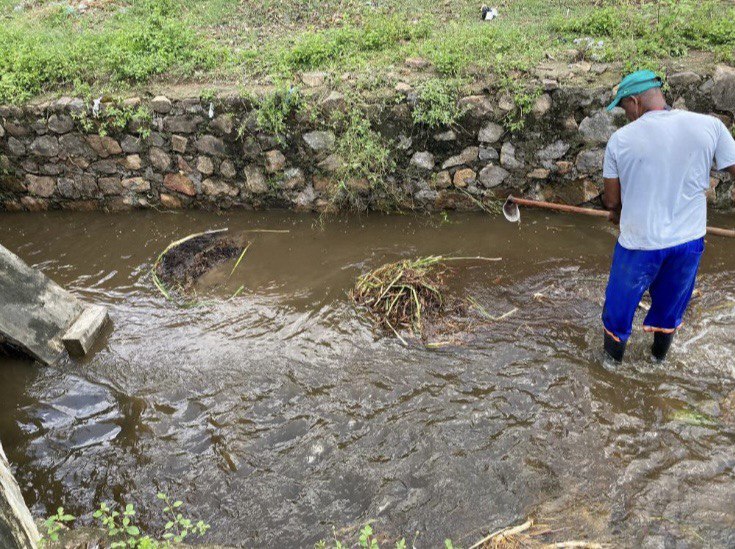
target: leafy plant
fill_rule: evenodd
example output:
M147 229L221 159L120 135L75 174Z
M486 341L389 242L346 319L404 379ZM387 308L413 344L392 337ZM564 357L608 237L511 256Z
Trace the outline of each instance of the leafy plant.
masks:
M59 537L59 532L63 530L66 526L68 524L74 521L75 517L69 514L66 514L63 507L58 507L56 514L49 517L45 520L44 525L46 529L46 533L44 539L52 541L58 541Z
M291 86L280 86L274 91L261 99L256 111L256 122L259 129L264 132L275 136L279 142L284 143L287 126L287 121L290 116L300 111L304 108L304 102L299 89ZM241 136L245 127L241 127L240 132Z
M81 129L86 133L96 133L102 136L124 132L130 123L135 123L138 135L143 138L148 138L151 130L152 116L147 107L141 106L136 107L113 103L106 103L97 115L87 110L72 113L72 117L76 120Z
M156 496L165 505L163 512L167 522L160 540L142 532L140 528L133 522L137 512L132 504L126 504L122 506L101 503L98 509L92 514L92 518L100 522L105 532L105 547L112 549L170 549L173 543L181 543L188 537L203 537L211 526L201 521L195 522L191 519L184 516L181 511L183 503L178 500L172 502L166 494L160 493ZM46 533L41 543L59 541L59 534L66 525L74 521L75 517L64 513L64 508L58 507L56 514L45 520Z
M343 166L338 173L341 189L345 192L347 181L354 179L366 179L372 188L380 188L391 191L386 186L386 176L394 167L390 148L381 134L373 129L370 119L366 114L364 109L352 104L346 111L337 115L336 120L337 125L343 128L336 141L336 152L343 161Z
M542 92L540 88L527 88L519 79L508 76L504 76L500 81L500 90L511 95L514 106L512 110L507 113L504 119L504 125L508 131L515 133L521 130L525 127L526 118L532 109L536 101L540 96Z
M111 540L110 549L120 549L141 547L141 544L146 543L143 547L149 547L152 541L146 537L145 543L140 539L141 533L139 528L133 524L132 520L136 513L133 504L126 504L122 514L102 502L98 510L93 513L93 517L101 522L106 529L108 538Z
M188 536L192 535L200 537L204 536L211 526L200 520L195 523L180 512L183 502L178 500L172 502L166 494L162 493L158 493L157 498L165 503L163 511L170 519L164 526L166 532L163 536L164 539L179 543L183 542Z
M372 527L367 523L360 532L358 541L361 548L366 549L379 549L378 541L372 537L374 533Z
M335 531L333 530L333 540L321 540L315 544L315 549L346 549L349 547L357 546L361 549L380 549L380 545L375 536L375 533L370 523L368 523L359 530L355 544L339 539ZM394 545L395 549L406 549L407 545L405 538L401 538L400 540L396 541ZM445 545L447 549L453 549L450 540L446 540Z
M417 99L412 112L413 121L417 124L422 124L432 129L454 125L461 117L464 112L458 104L459 91L457 82L443 79L430 79L419 85L417 89Z

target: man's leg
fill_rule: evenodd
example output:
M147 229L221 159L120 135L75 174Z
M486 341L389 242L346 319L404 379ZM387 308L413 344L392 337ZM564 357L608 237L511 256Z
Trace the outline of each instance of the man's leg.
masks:
M675 332L682 323L682 319L691 298L694 288L699 265L704 248L704 239L699 239L666 250L666 256L663 262L659 273L651 285L649 291L651 296L652 304L644 322L644 331L654 332L654 341L651 351L655 359L660 361L664 360L673 340Z
M616 243L611 267L602 319L605 331L604 348L606 353L614 360L620 362L623 358L627 341L632 331L632 324L636 309L643 295L658 272L662 256L659 251L628 250Z

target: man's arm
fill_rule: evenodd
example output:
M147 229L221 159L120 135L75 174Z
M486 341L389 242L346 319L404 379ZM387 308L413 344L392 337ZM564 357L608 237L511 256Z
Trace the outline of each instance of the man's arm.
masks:
M619 178L603 178L604 184L603 204L610 212L610 221L615 224L618 224L620 219L620 213L622 209L621 190L620 182ZM735 170L735 166L731 167Z

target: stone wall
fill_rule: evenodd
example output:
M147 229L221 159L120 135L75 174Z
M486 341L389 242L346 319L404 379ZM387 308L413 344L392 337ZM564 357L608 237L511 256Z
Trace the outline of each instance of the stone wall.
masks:
M433 129L413 124L412 111L417 95L409 84L400 84L391 98L369 105L365 114L390 147L395 166L380 186L344 173L351 160L335 153L343 129L334 120L334 112L344 109L345 96L319 83L306 91L311 113L291 115L281 138L260 131L254 111L256 100L234 96L207 99L129 98L118 106L103 102L96 106L68 97L42 104L0 107L0 208L8 211L57 209L114 211L136 208L256 208L279 207L321 211L340 206L335 187L351 196L350 205L373 209L477 209L477 201L512 193L575 204L593 200L601 191L601 167L605 143L615 129L626 122L620 108L608 114L603 107L611 98L609 87L564 87L547 78L522 130L512 135L502 123L514 105L510 97L488 92L461 98L460 103L467 112L453 127ZM669 75L669 100L675 107L718 115L731 128L735 101L735 69L720 67L713 76L687 72ZM709 202L719 208L731 208L735 202L732 183L720 174L713 174ZM152 115L146 122L135 119L101 123L122 108L132 112L142 107Z

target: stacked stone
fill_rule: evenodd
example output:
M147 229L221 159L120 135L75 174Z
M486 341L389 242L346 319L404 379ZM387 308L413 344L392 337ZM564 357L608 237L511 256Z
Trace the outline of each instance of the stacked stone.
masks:
M330 207L335 184L350 161L335 152L338 136L329 115L345 108L344 95L328 89L325 79L309 78L324 89L312 95L320 96L321 121L296 116L290 122L285 136L267 135L258 129L252 105L239 98L223 98L213 107L197 98L174 101L159 95L146 103L154 118L148 132L132 122L121 134L85 134L78 118L84 114L94 120L90 106L78 99L62 98L54 102L24 107L0 106L0 208L5 210L88 209L120 210L151 207L178 208L282 207L320 211ZM601 173L605 142L626 121L620 108L609 113L603 109L612 96L608 88L565 88L548 78L543 84L545 91L535 102L522 131L511 135L502 123L515 107L509 96L473 95L459 101L466 113L456 127L431 130L413 125L411 111L416 95L407 83L397 88L401 101L388 110L369 113L376 129L392 144L398 170L387 177L398 190L399 207L425 210L478 208L477 199L502 198L510 192L575 204L591 200L601 192ZM670 75L670 98L676 107L715 114L731 127L735 103L735 69L720 66L711 79L689 72ZM733 187L728 179L714 173L709 198L714 205L730 208L735 202ZM369 206L380 207L379 192L365 179L354 178L342 183ZM135 98L124 101L127 106L138 107L142 100Z

